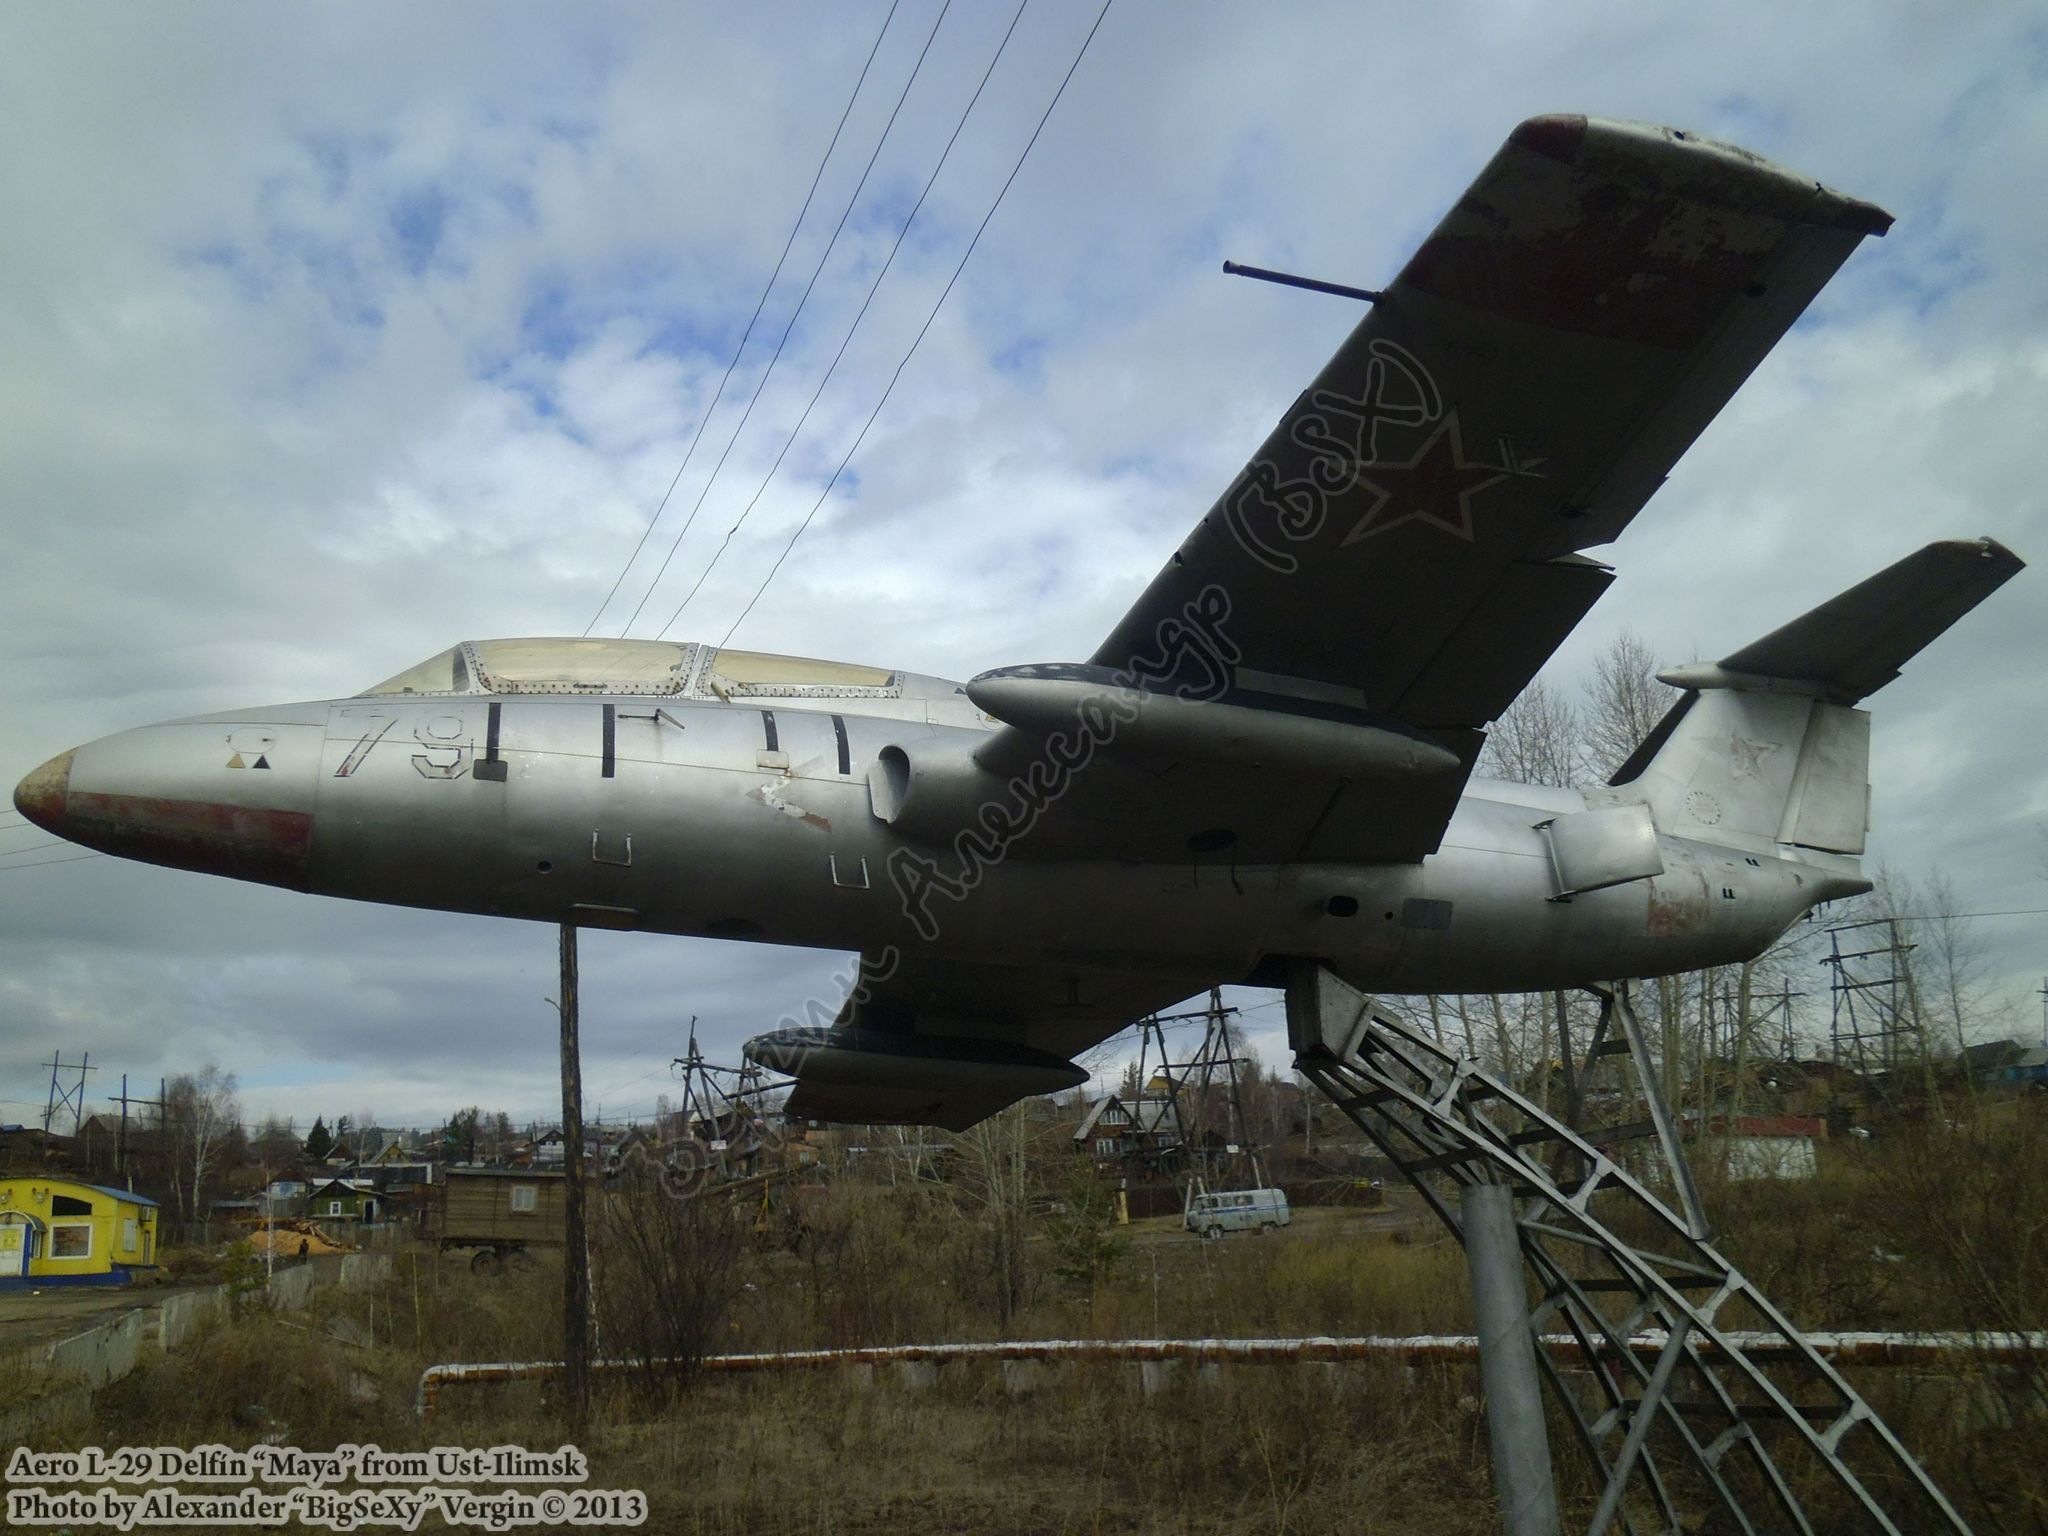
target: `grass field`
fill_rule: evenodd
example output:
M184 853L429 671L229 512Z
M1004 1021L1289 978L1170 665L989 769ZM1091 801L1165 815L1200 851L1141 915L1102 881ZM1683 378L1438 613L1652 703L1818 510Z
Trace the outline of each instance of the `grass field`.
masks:
M993 1365L951 1365L923 1389L843 1370L694 1378L606 1389L581 1435L595 1485L644 1489L658 1530L797 1532L1486 1532L1494 1528L1475 1370L1372 1364L1309 1367L1233 1366L1208 1381L1191 1372L1146 1396L1129 1366L1066 1367L1013 1396ZM736 1245L705 1347L715 1351L1010 1338L1465 1332L1470 1326L1462 1254L1400 1197L1389 1215L1311 1212L1285 1233L1181 1241L1165 1222L1081 1273L1060 1241L1033 1229L1020 1255L1006 1254L992 1221L919 1189L844 1184L828 1191L798 1245ZM411 1411L418 1371L432 1361L546 1359L559 1354L559 1272L551 1263L493 1280L473 1276L458 1259L401 1251L389 1282L368 1293L323 1292L304 1314L242 1316L104 1392L73 1443L242 1444L264 1437L315 1449L343 1443L555 1446L568 1439L551 1383L450 1387L426 1426ZM1707 1187L1725 1247L1807 1326L1882 1328L2048 1328L2043 1241L2048 1141L2036 1116L1831 1151L1822 1179L1806 1184ZM1982 1532L2048 1530L2048 1471L2037 1451L2048 1401L2040 1372L1865 1373L1857 1380ZM599 1247L600 1318L621 1318L622 1256ZM1582 1508L1590 1490L1564 1433L1553 1431L1568 1498Z

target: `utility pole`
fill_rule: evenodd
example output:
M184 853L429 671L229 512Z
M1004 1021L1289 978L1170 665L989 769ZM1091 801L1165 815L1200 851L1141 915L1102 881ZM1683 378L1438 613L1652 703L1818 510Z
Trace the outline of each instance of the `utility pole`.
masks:
M1896 919L1878 918L1828 928L1831 950L1819 963L1833 970L1831 1046L1835 1061L1852 1067L1863 1082L1889 1098L1896 1087L1888 1078L1899 1063L1902 1036L1911 1030L1918 1036L1919 1012L1907 966L1907 955L1915 946L1901 940ZM1842 934L1882 927L1891 941L1858 951L1844 952ZM1859 963L1887 965L1887 974L1862 979Z
M1240 1063L1227 1022L1239 1010L1222 1005L1219 989L1212 989L1208 1007L1180 1014L1152 1015L1141 1021L1140 1097L1147 1097L1146 1062L1155 1039L1158 1056L1157 1076L1167 1084L1168 1100L1184 1166L1191 1176L1183 1194L1183 1207L1193 1194L1206 1189L1219 1168L1229 1167L1233 1145L1252 1162L1254 1182L1264 1182L1257 1152L1244 1153L1248 1128L1242 1106L1237 1068ZM1203 1041L1193 1057L1178 1063L1169 1060L1164 1023L1197 1019L1205 1021ZM1215 1132L1210 1120L1213 1078L1221 1071L1228 1092L1223 1108L1223 1153L1213 1156L1206 1143ZM1192 1098L1195 1118L1191 1125L1182 1103L1183 1090Z
M134 1098L127 1091L127 1073L121 1073L121 1097L114 1101L121 1106L121 1165L118 1178L133 1192L135 1177L127 1159L127 1123L129 1119L129 1103L156 1110L156 1127L158 1131L158 1151L162 1151L164 1136L164 1079L160 1078L156 1084L156 1098Z
M70 1108L74 1116L73 1135L77 1135L82 1123L86 1073L96 1069L89 1066L89 1052L85 1053L80 1062L73 1068L78 1074L76 1083L66 1088L60 1082L60 1075L64 1070L60 1052L55 1052L50 1064L51 1078L43 1125L46 1138L60 1109Z
M577 930L572 922L560 925L560 1045L565 1173L564 1330L564 1378L570 1427L579 1433L587 1421L589 1389L589 1319L590 1295L586 1225L578 1004Z
M159 1140L161 1144L161 1124L164 1106L164 1084L160 1078L159 1097L154 1100L131 1096L128 1092L128 1077L123 1073L121 1092L116 1102L122 1107L119 1127L117 1176L127 1189L133 1192L134 1180L129 1161L128 1130L130 1105L154 1108L158 1112Z

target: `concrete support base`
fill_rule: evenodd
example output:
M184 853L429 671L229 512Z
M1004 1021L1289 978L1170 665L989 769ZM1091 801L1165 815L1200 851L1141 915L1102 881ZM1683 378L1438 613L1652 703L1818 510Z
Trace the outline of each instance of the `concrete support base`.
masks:
M1179 1373L1180 1362L1174 1360L1140 1361L1137 1368L1140 1391L1147 1397L1155 1396L1169 1388Z
M901 1387L911 1390L923 1390L935 1385L938 1379L939 1365L929 1361L900 1361L895 1366L897 1381Z

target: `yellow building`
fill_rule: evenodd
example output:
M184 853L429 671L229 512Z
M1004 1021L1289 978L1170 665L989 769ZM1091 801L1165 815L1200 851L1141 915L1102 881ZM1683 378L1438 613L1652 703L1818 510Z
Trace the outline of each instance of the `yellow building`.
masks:
M66 1284L120 1284L156 1262L157 1203L134 1193L57 1177L16 1175L0 1177L0 1289L29 1288Z

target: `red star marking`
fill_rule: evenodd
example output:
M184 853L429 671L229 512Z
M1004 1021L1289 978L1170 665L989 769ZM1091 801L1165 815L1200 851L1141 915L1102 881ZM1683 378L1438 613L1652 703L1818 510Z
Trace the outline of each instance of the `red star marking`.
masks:
M1466 458L1457 411L1453 408L1407 463L1360 464L1353 485L1373 498L1371 505L1343 542L1344 547L1412 521L1424 523L1471 543L1474 537L1470 497L1510 477L1510 471L1502 466L1472 463Z

